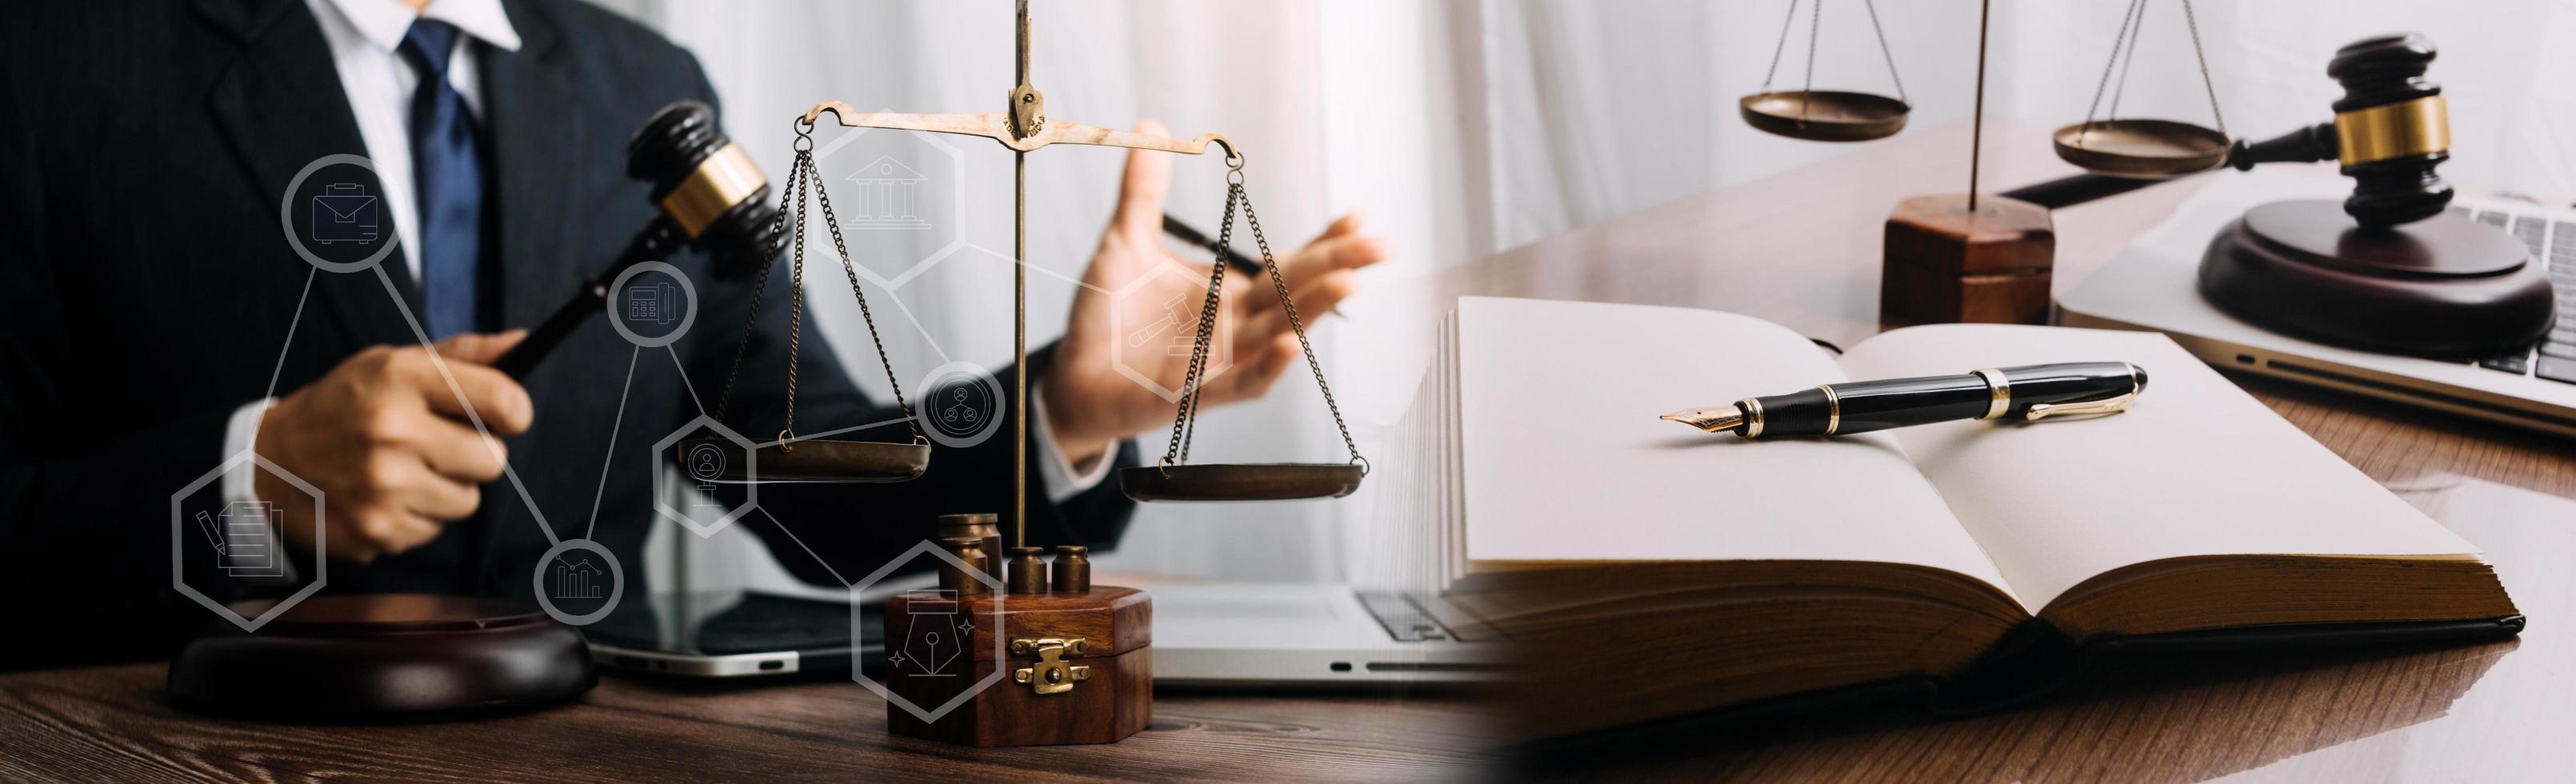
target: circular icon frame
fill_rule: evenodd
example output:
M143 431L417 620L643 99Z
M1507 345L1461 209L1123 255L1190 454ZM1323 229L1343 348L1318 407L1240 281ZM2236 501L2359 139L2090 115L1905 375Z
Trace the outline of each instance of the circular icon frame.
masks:
M323 156L308 164L291 179L281 197L280 210L281 225L290 245L305 261L324 271L336 273L364 272L374 268L390 255L399 243L399 239L386 239L378 249L365 259L354 262L336 262L323 258L308 248L294 224L296 196L308 178L327 167L337 165L354 165L367 170L381 185L382 179L369 158L361 155L342 153ZM383 204L379 195L379 214L381 219Z
M935 442L953 448L968 448L981 444L1000 430L999 423L1006 418L1005 408L1008 402L1000 383L989 369L972 362L954 361L933 368L916 387L924 397L916 403L915 414L921 421L921 431ZM940 426L941 401L938 397L941 390L960 376L982 387L993 404L990 411L980 412L984 420L970 433L962 436L951 433Z
M663 261L646 261L635 265L619 274L612 282L609 289L610 306L609 321L615 331L630 342L644 349L669 346L684 337L693 325L697 314L699 297L691 279L676 267ZM678 323L669 333L656 337L641 336L626 325L624 313L617 306L623 304L628 283L644 272L660 272L678 281L680 292L686 300L686 306Z
M532 576L534 592L540 607L551 617L560 622L573 626L584 626L602 619L612 612L619 604L625 587L622 566L618 559L603 546L589 539L574 538L560 541L539 558ZM592 612L580 614L568 613L557 608L553 602L546 585L549 568L558 557L573 550L585 550L596 554L606 562L611 581L610 592L601 606Z

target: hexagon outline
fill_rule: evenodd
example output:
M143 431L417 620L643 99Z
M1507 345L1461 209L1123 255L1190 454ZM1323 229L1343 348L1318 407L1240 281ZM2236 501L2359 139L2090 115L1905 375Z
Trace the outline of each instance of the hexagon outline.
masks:
M711 537L758 507L757 445L710 416L702 413L656 443L653 449L654 505L657 513L682 525L703 539ZM688 434L702 426L712 429L722 436L740 445L744 450L746 499L740 506L731 509L711 523L702 525L683 512L671 508L668 504L665 484L666 472L661 470L661 460L666 451Z
M947 260L968 245L965 222L968 216L965 182L966 171L963 151L943 139L947 134L862 127L854 129L815 151L818 172L820 161L869 133L882 130L907 134L928 143L950 159L955 196L954 211L957 223L952 240L889 279L880 275L868 265L851 260L851 266L859 275L889 291L895 290ZM879 112L892 112L892 108L879 108ZM817 183L815 187L819 190L825 184Z
M325 510L325 494L299 477L246 448L173 494L170 502L172 526L171 547L171 576L174 590L225 617L248 633L253 633L295 605L326 587L328 575L328 557L323 557L328 525L321 524ZM185 516L182 509L185 499L246 461L254 462L258 469L270 471L313 499L316 518L315 537L314 579L255 619L245 618L237 612L186 584L184 566Z
M1203 276L1189 266L1167 258L1147 274L1138 276L1110 295L1112 369L1170 402L1180 402L1184 390L1164 387L1159 381L1133 369L1124 360L1127 341L1115 338L1123 335L1119 323L1125 310L1121 305L1128 296L1160 276L1175 271L1187 274L1193 280L1201 282L1196 289L1203 299L1206 289ZM1222 345L1211 345L1210 361L1200 377L1202 385L1220 376L1232 367L1232 346L1229 340ZM1216 315L1220 320L1216 334L1230 337L1232 315L1221 303ZM1220 353L1223 361L1216 361Z
M862 660L861 642L855 633L851 641L852 678L892 704L900 707L925 723L934 723L960 705L1002 680L1003 672L1007 668L1005 619L1006 591L1002 582L980 569L975 569L931 541L923 540L849 587L852 629L864 629L864 603L861 598L864 591L925 552L936 556L975 577L991 589L994 600L994 628L990 630L993 641L995 669L991 674L936 708L926 712L916 704L867 675L856 663ZM888 640L880 644L898 644Z

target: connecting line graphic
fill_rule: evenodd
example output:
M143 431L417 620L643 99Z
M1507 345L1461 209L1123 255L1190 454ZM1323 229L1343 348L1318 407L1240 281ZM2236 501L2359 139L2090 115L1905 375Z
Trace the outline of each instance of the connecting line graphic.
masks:
M886 288L883 296L894 303L897 308L913 325L926 343L939 355L943 365L952 361L927 329L903 300L892 288Z
M782 442L784 444L791 444L808 440L833 436L863 430L894 425L918 419L918 415L910 417L900 417L889 420L840 428L821 432L800 435Z
M797 537L789 527L765 509L757 509L763 516L768 518L779 531L785 534L819 564L837 581L843 584L845 588L856 586L842 576L830 566L829 562L823 559Z
M501 460L504 474L551 545L561 546L561 541L508 460L497 439L492 437L487 427L455 379L446 363L416 317L409 309L399 290L380 264L371 268L384 287L394 305L415 337L430 355L434 366L457 399L473 426L495 458Z
M594 531L606 484L618 441L618 435L622 425L622 418L630 395L635 368L640 360L640 345L631 348L629 366L624 384L621 389L620 402L608 442L607 454L603 456L603 463L598 483L594 493L594 501L583 537L589 539Z
M320 270L316 267L308 270L308 276L298 300L297 308L290 321L290 325L273 370L264 399L273 399L283 370L283 365L287 358L297 331L314 282Z
M665 348L694 406L703 417L709 415L689 376L686 366L677 355L676 349L666 344Z

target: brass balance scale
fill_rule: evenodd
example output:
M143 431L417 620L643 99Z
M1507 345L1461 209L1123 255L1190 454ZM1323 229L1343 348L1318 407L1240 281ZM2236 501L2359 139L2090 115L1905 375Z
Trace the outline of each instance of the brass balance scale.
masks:
M2174 120L2118 117L2119 107L2145 17L2147 0L2130 0L2085 121L2066 126L2052 134L2058 156L2090 172L2118 177L2165 178L2214 169L2226 162L2229 144L2189 0L2180 3L2217 129ZM1892 97L1867 92L1813 89L1813 72L1823 0L1816 0L1811 8L1805 88L1777 91L1771 89L1797 14L1799 0L1793 0L1760 91L1739 99L1741 117L1754 128L1777 135L1810 141L1851 142L1885 138L1901 131L1912 108L1871 0L1863 3L1897 95ZM1976 123L1981 134L1988 3L1981 4ZM2108 113L2096 115L2108 95Z
M2085 119L2051 134L2056 155L2086 173L1993 195L1978 193L1989 0L1981 6L1968 193L1908 197L1888 220L1881 293L1882 326L1951 321L2047 323L2054 238L2049 211L2195 173L2269 163L2336 161L2356 185L2348 200L2296 200L2260 205L2212 239L2200 270L2200 293L2215 306L2252 324L2319 341L2363 350L2455 357L2528 345L2551 327L2550 289L2538 263L2512 237L2445 210L2453 191L2433 170L2448 158L2448 123L2439 85L2422 77L2435 55L2429 40L2413 34L2366 38L2337 52L2325 71L2345 88L2333 121L2261 141L2229 140L2190 0L2178 0L2215 128L2177 120L2120 117L2120 107L2150 2L2128 2ZM1895 134L1910 108L1898 81L1898 97L1811 89L1815 18L1810 15L1810 89L1772 93L1768 74L1762 91L1741 100L1745 120L1754 127L1778 135L1815 141L1865 141Z
M1208 133L1186 141L1047 118L1043 93L1030 84L1026 8L1021 3L1016 85L1008 93L1008 111L992 113L928 113L858 112L839 100L817 103L794 120L796 159L781 200L779 235L793 245L787 421L759 462L758 477L728 465L725 481L889 482L912 479L926 471L931 451L889 363L882 365L912 432L909 442L884 442L797 437L794 433L795 366L792 347L801 335L807 190L818 203L873 340L883 347L829 201L816 181L812 133L827 113L841 126L975 136L992 139L1014 153L1014 346L1017 356L1026 353L1026 155L1058 143L1204 154L1212 144L1223 151L1228 188L1224 222L1215 251L1222 258L1231 248L1237 211L1251 229L1261 260L1351 457L1345 463L1191 464L1188 460L1198 406L1208 367L1216 312L1220 308L1226 264L1213 265L1167 450L1156 465L1121 470L1118 477L1126 494L1140 501L1262 501L1346 496L1355 490L1369 469L1350 435L1244 186L1244 152L1222 134ZM1010 417L1017 451L1013 503L1016 541L1023 541L1026 501L1027 381L1024 363L1013 373ZM753 300L751 319L756 319L768 272L764 271ZM681 450L717 439L684 440ZM729 402L733 381L729 376L724 399Z

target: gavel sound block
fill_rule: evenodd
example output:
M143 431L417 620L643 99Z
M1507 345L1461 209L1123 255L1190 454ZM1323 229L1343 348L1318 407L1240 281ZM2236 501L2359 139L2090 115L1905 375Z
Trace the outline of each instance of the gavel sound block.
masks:
M1134 588L1089 585L1083 548L1059 548L1051 582L1037 548L1013 548L1006 590L998 592L943 562L940 591L916 591L889 598L885 618L890 657L886 687L924 711L934 711L999 673L999 680L927 723L899 704L888 702L888 727L895 734L979 747L1113 743L1143 730L1151 721L1151 599ZM981 538L963 537L942 540L977 573L984 570ZM964 650L938 648L936 635L953 634Z
M2356 187L2345 201L2297 200L2259 205L2215 235L2199 270L2199 291L2213 305L2250 323L2317 341L2367 350L2435 356L2462 356L2528 346L2548 332L2555 317L2552 290L2539 262L2521 242L2503 232L2446 210L2454 189L2434 170L2448 158L2447 112L2440 86L2423 77L2436 52L2422 35L2403 34L2362 40L2339 50L2327 70L2346 89L2333 121L2254 144L2239 143L2229 159L2239 169L2270 161L2337 160Z
M1885 224L1879 318L1883 328L1931 323L1965 322L2043 324L2049 319L2054 243L2053 224L2047 209L2025 201L1993 195L1978 195L1973 213L1964 194L1914 196L1901 202Z

